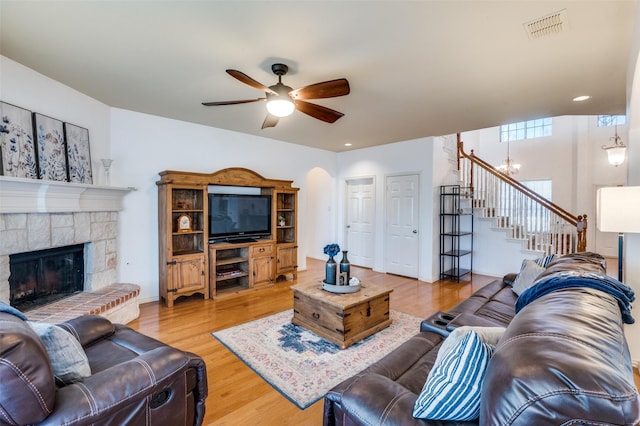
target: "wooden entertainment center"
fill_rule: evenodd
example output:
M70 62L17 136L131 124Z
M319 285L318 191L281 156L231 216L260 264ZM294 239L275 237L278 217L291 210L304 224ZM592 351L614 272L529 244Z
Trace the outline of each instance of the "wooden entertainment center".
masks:
M298 188L292 188L292 181L267 179L250 170L242 168L228 168L210 174L174 171L161 171L158 183L159 280L160 296L169 308L178 297L201 293L206 298L214 299L272 285L280 277L297 277L297 200ZM271 196L270 233L255 239L242 239L226 241L210 241L208 201L209 188L214 186L252 188L261 195Z

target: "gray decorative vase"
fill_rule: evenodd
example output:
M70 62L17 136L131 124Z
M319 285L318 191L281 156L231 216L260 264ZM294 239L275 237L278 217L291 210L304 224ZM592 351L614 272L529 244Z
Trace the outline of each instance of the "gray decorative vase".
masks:
M341 253L343 253L343 257L340 263L339 267L341 280L344 282L340 282L340 285L349 285L350 277L351 279L350 272L350 263L347 257L348 250L345 250Z
M338 264L337 264L334 259L331 255L326 263L325 270L325 283L327 284L336 285L337 268Z

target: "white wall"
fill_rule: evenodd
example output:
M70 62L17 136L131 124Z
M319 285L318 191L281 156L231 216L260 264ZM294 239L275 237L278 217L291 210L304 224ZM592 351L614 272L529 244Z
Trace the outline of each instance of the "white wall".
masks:
M0 55L0 100L31 111L40 113L64 122L71 123L89 130L90 146L94 184L102 184L100 158L107 158L110 154L110 107L5 57Z
M327 170L320 168L315 168L310 170L307 176L307 194L304 221L309 226L305 226L305 232L307 236L308 247L307 256L313 258L326 260L327 258L323 251L325 245L336 242L338 233L336 222L338 212L335 204L336 196L336 181L335 177L331 176Z
M118 109L112 109L112 184L116 186L132 186L138 189L126 197L121 215L120 274L121 280L141 285L141 302L158 299L158 267L157 188L155 183L159 178L158 172L165 170L187 171L209 173L228 167L242 167L250 169L267 178L293 180L293 186L301 188L299 199L299 239L298 262L300 271L306 268L306 255L310 250L308 228L317 226L307 222L307 175L313 168L320 168L335 174L335 153L331 152L215 128Z

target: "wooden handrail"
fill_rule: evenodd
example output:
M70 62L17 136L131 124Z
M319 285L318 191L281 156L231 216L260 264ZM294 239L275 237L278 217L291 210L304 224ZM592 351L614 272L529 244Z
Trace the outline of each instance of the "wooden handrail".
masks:
M467 159L473 163L471 164L476 164L499 179L516 188L523 193L563 219L576 227L580 221L578 216L574 215L533 191L515 179L495 169L495 167L476 156L472 149L471 154L464 153L463 144L460 138L459 132L457 135L458 158L462 157ZM586 215L582 215L585 220L586 220Z

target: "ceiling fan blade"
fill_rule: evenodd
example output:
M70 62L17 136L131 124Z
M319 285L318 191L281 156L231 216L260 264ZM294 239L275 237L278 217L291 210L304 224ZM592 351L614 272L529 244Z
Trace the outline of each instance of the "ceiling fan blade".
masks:
M277 95L277 93L245 74L240 71L231 69L227 69L226 72L233 77L246 84L250 86L268 93L272 94Z
M315 99L337 97L346 95L350 93L350 87L348 81L343 78L341 79L331 80L306 86L292 91L288 94L295 100Z
M266 98L256 98L258 99L241 100L231 101L209 102L203 102L202 105L209 106L230 105L240 104L247 103L257 102L266 100Z
M268 113L262 125L261 129L264 129L270 127L274 127L278 124L279 120L279 117L273 115Z
M297 110L317 119L330 123L334 122L343 116L344 114L334 110L315 104L299 100L295 100L295 106Z

